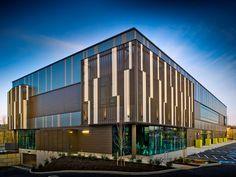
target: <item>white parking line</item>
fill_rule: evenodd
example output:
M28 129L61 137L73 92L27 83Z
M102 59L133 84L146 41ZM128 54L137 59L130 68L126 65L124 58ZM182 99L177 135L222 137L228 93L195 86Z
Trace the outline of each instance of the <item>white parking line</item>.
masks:
M215 159L218 159L216 156L212 155Z
M230 156L228 157L230 158L235 161L236 161L236 159Z
M220 156L225 160L226 160L228 159L223 156Z
M197 154L198 158L200 158L200 156L201 155Z
M208 160L208 156L204 154L204 155Z

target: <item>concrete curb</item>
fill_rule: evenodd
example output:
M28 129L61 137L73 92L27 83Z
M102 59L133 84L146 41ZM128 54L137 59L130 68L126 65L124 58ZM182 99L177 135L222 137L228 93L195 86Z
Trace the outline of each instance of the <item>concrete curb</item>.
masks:
M207 167L216 166L220 166L221 164L217 162L217 163L203 164L198 167L198 168L203 167Z
M33 172L30 168L29 172L32 174L52 174L69 173L76 173L83 174L81 173L92 174L103 174L120 175L138 175L150 175L161 174L165 173L178 171L182 169L170 169L157 171L141 172L133 172L117 171L106 171L90 170L64 170L56 171L40 172Z
M218 166L221 164L219 163L214 163L210 164L204 164L197 167L195 167L188 169L183 169L179 168L156 171L140 172L133 172L117 171L113 171L89 170L65 170L55 171L39 172L35 172L30 169L26 167L17 166L13 166L13 167L27 171L31 174L54 174L69 173L73 173L84 174L82 173L89 174L103 174L120 175L133 175L131 176L138 175L142 175L140 176L149 175L153 175L162 174L166 173L179 171L182 170L189 170L204 167L214 166Z

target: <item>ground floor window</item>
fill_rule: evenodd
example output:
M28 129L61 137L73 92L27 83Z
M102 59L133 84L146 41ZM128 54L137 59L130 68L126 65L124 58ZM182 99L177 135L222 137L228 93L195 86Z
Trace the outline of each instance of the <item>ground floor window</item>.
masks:
M28 149L35 149L35 130L19 130L18 133L18 142L19 148Z
M120 154L120 148L122 147L122 153L124 153L126 155L130 155L132 150L131 149L132 144L131 141L132 136L131 133L131 125L124 125L120 126L118 125L114 125L112 128L112 154L115 155L116 155L118 151L118 154ZM120 137L119 135L120 132ZM122 145L121 144L122 141Z
M138 156L139 155L152 155L164 153L184 149L186 146L186 129L180 128L165 127L157 126L148 126L138 125L137 128L137 142L136 147Z

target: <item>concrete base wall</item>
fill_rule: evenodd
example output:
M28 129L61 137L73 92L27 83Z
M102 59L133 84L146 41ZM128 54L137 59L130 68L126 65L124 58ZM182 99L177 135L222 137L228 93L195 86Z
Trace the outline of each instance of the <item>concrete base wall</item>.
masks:
M20 163L20 154L18 153L11 153L7 154L0 154L0 167L8 166L19 165Z

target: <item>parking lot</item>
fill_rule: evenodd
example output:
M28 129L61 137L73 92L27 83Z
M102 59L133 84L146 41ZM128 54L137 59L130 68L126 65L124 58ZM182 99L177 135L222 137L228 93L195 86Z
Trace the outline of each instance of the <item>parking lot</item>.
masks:
M189 158L194 159L200 159L216 161L222 164L235 164L236 166L236 143L231 143L233 144L226 145L222 147L217 148L210 150L209 150L195 154L189 156Z

